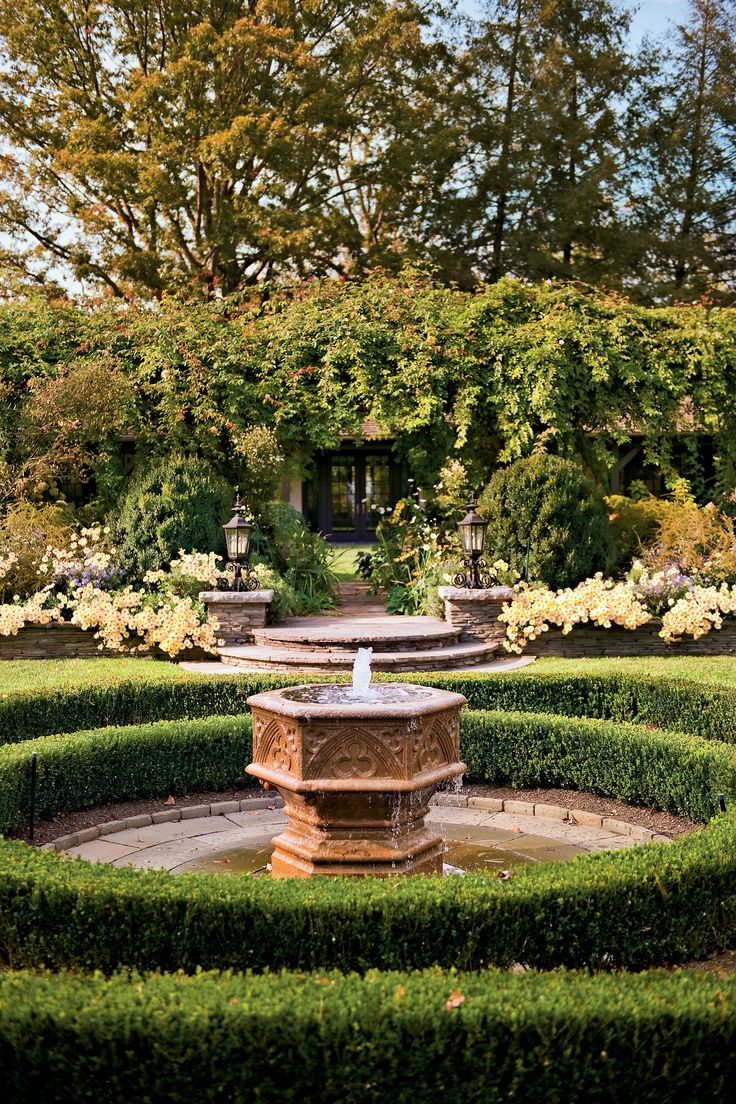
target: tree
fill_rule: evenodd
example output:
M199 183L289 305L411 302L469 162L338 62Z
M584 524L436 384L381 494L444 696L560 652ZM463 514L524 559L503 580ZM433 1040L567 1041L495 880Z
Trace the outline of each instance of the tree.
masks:
M688 20L673 31L668 52L644 93L649 108L642 125L636 189L632 197L640 243L640 297L655 301L698 298L709 289L731 296L736 269L736 14L733 3L725 0L690 0Z
M0 80L0 132L8 146L1 163L0 222L14 237L9 262L39 275L39 266L60 264L80 279L101 282L114 296L136 291L150 297L171 289L210 297L284 274L335 273L398 254L432 181L433 75L446 50L423 33L434 14L434 5L417 0L346 0L328 5L315 0L199 0L193 3L182 0L20 0L0 7L0 47L6 63Z
M464 201L465 229L480 272L496 280L507 272L530 277L573 276L598 282L616 267L616 240L621 228L616 202L624 160L620 115L636 69L625 45L630 16L608 0L489 0L484 19L479 23L470 46L476 94L472 133L473 199Z

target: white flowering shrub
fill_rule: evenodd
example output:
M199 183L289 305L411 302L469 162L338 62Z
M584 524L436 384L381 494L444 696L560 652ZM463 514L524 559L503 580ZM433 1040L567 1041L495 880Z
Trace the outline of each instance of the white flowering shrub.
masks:
M705 586L688 579L686 586L681 575L676 577L665 571L650 573L640 571L635 579L616 582L598 574L575 587L555 591L544 587L534 588L524 584L517 584L514 599L503 607L500 618L507 625L505 646L508 651L518 653L552 626L567 634L577 625L586 624L608 628L614 624L633 631L653 619L662 620L659 635L668 643L675 643L684 636L699 638L712 629L721 627L724 617L736 613L736 588L723 583L719 586Z
M171 562L169 571L158 570L145 573L143 588L137 589L124 583L125 576L116 564L116 549L109 542L108 531L97 526L77 532L65 548L47 547L38 571L46 584L26 602L16 596L13 602L0 605L0 636L15 635L26 624L45 624L63 620L95 633L100 649L132 653L158 648L171 656L195 647L214 652L218 644L216 620L207 617L204 608L191 594L176 594L177 581L183 579L197 591L204 584L216 586L224 574L218 566L219 557L212 553L179 553L179 557ZM0 578L12 565L13 553L0 560Z

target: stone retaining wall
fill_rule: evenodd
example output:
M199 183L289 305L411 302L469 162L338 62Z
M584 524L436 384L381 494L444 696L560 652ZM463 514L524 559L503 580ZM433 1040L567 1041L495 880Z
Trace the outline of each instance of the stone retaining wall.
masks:
M15 636L0 636L0 660L35 660L81 658L120 657L129 654L107 649L100 649L94 630L84 630L73 624L53 622L46 625L24 625ZM200 648L191 648L173 657L159 650L136 652L137 656L164 660L213 661L217 656Z
M573 658L596 657L656 656L699 656L736 655L736 623L728 621L719 629L715 629L696 640L690 637L684 637L677 643L668 644L658 634L661 627L658 622L652 621L635 630L628 630L614 625L609 629L590 626L576 626L566 636L558 629L550 629L528 645L523 654L541 657L564 657Z
M590 657L736 655L736 621L726 621L721 629L713 630L697 640L685 636L679 643L668 644L659 636L660 624L653 620L635 631L616 626L607 629L588 625L576 626L566 636L558 629L550 629L529 644L522 654L541 657L585 658ZM504 604L514 598L511 588L498 587L481 590L469 590L453 587L440 587L438 592L445 604L445 620L455 628L460 629L465 639L482 640L498 644L498 655L506 654L503 645L506 635L506 625L497 619Z
M75 625L64 623L51 623L46 625L27 625L22 627L15 636L0 636L0 660L83 658L97 658L101 656L121 655L119 653L97 648L99 643L92 630L84 630Z

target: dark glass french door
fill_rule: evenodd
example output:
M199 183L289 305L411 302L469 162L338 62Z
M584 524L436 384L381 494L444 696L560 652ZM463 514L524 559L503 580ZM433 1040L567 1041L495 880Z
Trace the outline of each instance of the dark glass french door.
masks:
M307 490L307 515L311 524L336 542L371 542L375 537L375 529L383 513L392 509L402 492L400 467L389 451L353 449L345 449L321 456L318 462L317 479Z
M376 526L382 515L380 511L390 509L393 504L391 470L391 459L388 453L356 452L333 454L330 465L330 518L329 531L333 540L361 542L374 539Z

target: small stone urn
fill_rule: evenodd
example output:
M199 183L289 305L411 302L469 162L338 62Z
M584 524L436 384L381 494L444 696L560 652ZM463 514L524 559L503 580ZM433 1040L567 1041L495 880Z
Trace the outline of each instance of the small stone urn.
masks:
M462 774L466 765L459 761L459 713L466 700L462 695L432 688L398 684L378 685L361 695L346 685L317 684L261 693L247 699L253 713L253 761L245 770L276 789L284 799L289 822L284 832L274 839L273 876L442 874L444 841L425 826L424 819L430 798L442 782Z

